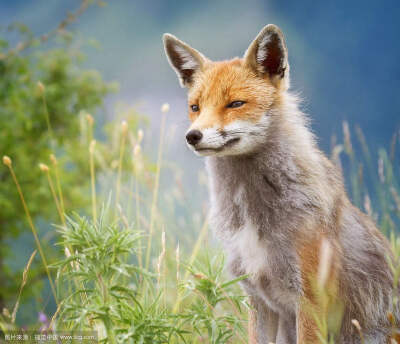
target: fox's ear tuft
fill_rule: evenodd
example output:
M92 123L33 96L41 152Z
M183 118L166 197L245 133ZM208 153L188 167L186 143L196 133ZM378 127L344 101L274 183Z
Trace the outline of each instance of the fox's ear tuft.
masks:
M196 71L200 70L203 66L206 60L206 59L201 53L196 50L192 48L187 44L181 41L173 35L166 33L163 37L164 46L167 57L170 64L177 74L180 81L181 87L190 87L193 81L193 77Z
M258 74L262 76L268 75L273 83L277 86L283 85L286 90L289 86L289 75L288 54L283 34L279 28L273 24L269 24L263 28L254 40L250 45L245 54L244 59L246 65L254 70Z

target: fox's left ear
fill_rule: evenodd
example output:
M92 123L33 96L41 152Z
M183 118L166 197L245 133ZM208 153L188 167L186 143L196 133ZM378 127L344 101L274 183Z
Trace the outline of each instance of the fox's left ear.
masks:
M277 87L287 89L289 86L289 73L288 54L283 34L279 28L273 24L269 24L263 28L248 48L244 56L245 65L254 70L259 75L263 77L268 76L273 84Z

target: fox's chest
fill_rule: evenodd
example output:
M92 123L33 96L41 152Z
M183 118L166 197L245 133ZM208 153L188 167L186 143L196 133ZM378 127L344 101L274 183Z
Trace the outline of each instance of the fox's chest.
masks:
M248 198L246 185L238 184L231 191L231 197L224 195L224 201L219 200L220 194L215 195L216 203L214 209L213 217L218 223L223 224L223 228L215 228L221 239L229 256L241 261L240 262L241 269L246 274L254 276L264 273L270 270L271 258L271 251L268 246L268 242L265 237L260 237L260 224L250 215Z
M254 294L258 295L272 308L278 312L294 312L296 302L300 288L300 280L297 266L294 259L286 255L281 250L274 248L274 243L270 243L259 238L254 224L247 222L242 228L231 237L225 244L225 249L229 258L229 264L231 272L236 276L240 276L245 274L249 276L243 283L249 294Z
M270 272L271 256L266 243L259 238L256 226L249 219L244 221L242 226L236 229L232 236L226 240L225 247L229 255L234 257L240 260L240 265L245 274L252 276L263 274Z
M259 227L267 225L267 221L258 222L256 218L252 216L249 206L246 187L238 184L230 199L230 206L220 209L220 213L214 215L224 222L223 218L226 217L225 224L230 222L231 228L223 233L221 238L227 254L231 271L235 276L249 275L244 284L254 292L260 295L270 306L278 311L282 309L289 311L293 310L300 286L300 280L296 260L290 247L283 241L276 240L272 237L265 235L265 229ZM235 221L231 221L232 215L223 211L228 208L235 212Z

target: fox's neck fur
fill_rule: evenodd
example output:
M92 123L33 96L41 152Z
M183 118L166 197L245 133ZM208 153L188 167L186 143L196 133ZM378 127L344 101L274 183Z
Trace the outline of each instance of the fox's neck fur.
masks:
M288 93L284 93L275 107L265 115L270 116L271 120L265 136L265 143L262 149L253 154L244 156L211 157L207 158L207 164L211 179L211 191L212 209L217 209L230 217L231 221L239 223L241 215L245 211L261 235L282 236L282 231L292 232L304 228L303 219L313 219L317 222L324 223L329 222L331 214L326 210L331 210L335 201L343 195L341 177L336 173L331 174L335 170L331 164L317 148L312 134L308 127L307 118L298 108L296 98ZM239 230L241 226L232 226L223 219L215 228L230 230ZM332 182L337 186L332 188Z

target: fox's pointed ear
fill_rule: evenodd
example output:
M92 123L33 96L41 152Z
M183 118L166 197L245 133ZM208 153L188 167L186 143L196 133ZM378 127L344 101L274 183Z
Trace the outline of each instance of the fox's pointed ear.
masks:
M181 87L190 87L193 81L193 77L196 71L200 70L203 66L207 59L199 52L174 36L166 33L163 37L164 46L167 57L170 64L177 74L180 81Z
M269 24L263 28L251 44L247 50L244 57L245 65L254 70L259 76L269 76L270 80L278 87L283 86L286 90L289 86L289 75L288 54L283 34L279 28L273 24Z

